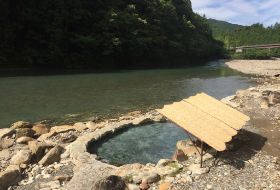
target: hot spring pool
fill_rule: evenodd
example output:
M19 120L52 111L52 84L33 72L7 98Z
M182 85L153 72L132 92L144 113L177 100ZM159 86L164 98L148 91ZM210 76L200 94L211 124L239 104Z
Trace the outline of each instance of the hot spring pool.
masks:
M88 150L91 154L96 154L104 161L117 166L125 164L139 163L144 164L148 163L152 163L156 164L160 159L171 159L173 156L177 148L176 145L178 141L188 139L188 137L184 130L180 128L172 123L168 122L164 123L157 123L135 127L130 127L119 131L111 135L106 136L100 140L94 142L89 145Z

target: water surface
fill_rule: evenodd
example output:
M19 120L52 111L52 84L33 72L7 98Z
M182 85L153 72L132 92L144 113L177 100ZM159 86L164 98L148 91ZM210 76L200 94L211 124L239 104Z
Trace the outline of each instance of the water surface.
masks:
M216 61L212 61L203 65L192 67L188 67L173 69L131 70L126 70L106 72L97 72L93 70L81 71L83 70L75 71L64 70L60 71L48 70L42 71L34 70L0 71L0 128L8 127L13 123L20 120L32 122L40 121L45 119L57 124L88 120L94 117L109 118L115 118L130 111L141 110L147 110L161 107L165 104L167 104L187 98L198 93L204 92L218 99L234 94L239 89L244 89L255 85L245 77L249 76L231 69L221 62Z

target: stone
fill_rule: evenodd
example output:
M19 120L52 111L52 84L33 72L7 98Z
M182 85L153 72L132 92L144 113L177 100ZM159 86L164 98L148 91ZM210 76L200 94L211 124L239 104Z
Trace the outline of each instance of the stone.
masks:
M56 126L51 128L51 131L55 131L57 133L61 133L70 131L74 131L75 129L74 130L73 126L65 125L61 126Z
M37 177L40 173L41 175L42 170L37 164L32 170L31 173L33 177Z
M160 159L155 167L158 168L163 167L167 165L167 163L173 161L170 159Z
M12 124L10 128L12 129L27 128L32 128L32 125L28 122L23 121L19 121L17 122Z
M187 160L188 158L183 151L184 150L178 149L175 151L174 157L173 155L172 161L174 161L183 162Z
M172 183L176 180L175 179L174 177L167 176L166 178L165 176L164 182L167 183Z
M38 164L40 165L44 165L53 164L54 162L58 162L60 159L60 155L63 148L62 147L58 145L59 146L56 146L53 148L40 160Z
M61 187L60 183L57 179L56 181L45 182L41 182L39 185L39 186L42 190L44 188L57 189Z
M75 141L78 137L75 135L71 135L67 137L63 137L59 140L63 143L69 143Z
M70 180L70 176L66 175L68 174L65 174L61 175L57 176L56 175L55 180L59 180L61 182L65 181L69 181Z
M140 187L134 184L128 184L128 189L131 190L140 190Z
M46 148L51 148L52 146L48 144L36 141L29 141L28 144L29 148L31 151L34 158L38 158L42 157L44 153Z
M98 127L94 122L90 121L86 123L86 127L91 130L96 130Z
M49 174L44 174L43 177L45 179L47 179L51 177L51 175Z
M31 160L32 155L31 151L27 150L20 150L18 153L11 158L10 164L15 165L20 165L21 163L25 164L29 164Z
M162 183L161 185L160 183L159 190L167 190L173 185L169 183Z
M32 129L36 132L35 135L40 135L45 134L50 132L51 126L47 124L38 124L34 126L33 127Z
M123 117L119 117L118 121L128 120L132 120L136 118L132 116L121 116Z
M141 183L139 186L140 189L143 190L148 190L150 186L149 185L145 183Z
M156 116L153 120L155 122L164 122L167 120L161 115Z
M200 164L191 164L188 168L188 170L192 172L194 174L204 174L208 172L209 172L209 168L200 168Z
M9 156L9 150L7 149L2 149L4 150L0 151L0 158L5 158Z
M0 129L0 139L6 137L6 136L11 137L12 137L13 134L16 134L16 130L14 129L6 128L2 128L4 129Z
M0 173L0 190L5 190L9 187L13 185L17 185L18 183L21 179L21 171L18 165L10 165L5 171L1 172Z
M114 189L123 190L127 189L127 186L125 182L121 177L115 175L111 175L107 177L101 179L95 183L94 188L96 190Z
M41 141L45 141L46 139L51 137L57 134L57 132L55 131L51 131L51 132L44 134L43 134L36 140Z
M79 123L75 123L73 126L74 129L81 132L83 130L87 129L88 128L86 124L82 122L77 122Z
M153 121L149 118L145 117L139 117L141 118L136 118L132 121L133 125L138 125L148 123Z
M18 144L28 144L29 141L35 141L37 140L30 137L21 137L17 139L16 142Z
M158 182L160 180L160 176L156 173L153 173L148 176L143 178L142 180L142 184L150 184Z
M189 147L193 147L193 145L190 139L185 139L187 140L182 140L177 142L176 147L177 145L177 149L182 149L182 150Z
M18 128L16 135L16 139L20 138L21 137L34 137L32 136L36 133L33 129L27 128L20 128L19 130Z
M185 155L189 156L200 155L199 151L198 153L199 150L201 153L201 148L197 147L188 147L184 149L183 148L183 153L184 151ZM197 148L198 150L197 152Z
M19 166L21 167L19 168L26 169L28 165L23 163L22 162Z
M262 95L264 96L268 96L273 92L269 90L266 90L262 92Z
M183 178L188 182L193 182L193 180L191 176L187 174L183 174L182 177Z
M212 186L207 184L207 189L212 189Z
M269 107L269 102L268 104L269 100L267 97L263 97L260 102L260 104L261 108L268 109Z
M0 148L1 148L5 149L10 147L13 146L15 140L13 139L9 139L3 138L5 139L1 139L0 142Z
M27 150L29 150L29 146L26 144L18 144L14 145L13 149L14 147L14 151Z
M132 116L137 115L143 113L140 111L134 111L127 114L128 115Z

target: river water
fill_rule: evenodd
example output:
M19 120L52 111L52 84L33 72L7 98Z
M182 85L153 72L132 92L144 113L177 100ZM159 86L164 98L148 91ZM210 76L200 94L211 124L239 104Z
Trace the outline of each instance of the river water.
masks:
M8 127L13 123L20 120L35 122L46 120L53 124L63 124L89 120L95 117L106 118L115 118L130 111L141 110L146 111L150 109L159 108L166 104L183 99L201 92L204 92L218 99L234 94L239 89L244 89L256 85L246 78L251 77L229 68L221 62L215 61L211 61L195 67L188 67L172 69L132 70L125 70L105 72L97 72L92 70L82 71L65 70L63 71L46 70L42 71L34 70L0 70L0 128Z

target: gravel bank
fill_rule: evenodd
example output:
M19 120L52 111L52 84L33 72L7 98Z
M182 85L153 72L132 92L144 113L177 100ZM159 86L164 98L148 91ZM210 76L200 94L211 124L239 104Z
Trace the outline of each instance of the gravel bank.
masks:
M230 67L231 68L247 74L261 75L268 76L274 76L278 74L280 74L280 59L270 60L228 60L222 59L224 60L219 60L219 61L224 63Z

